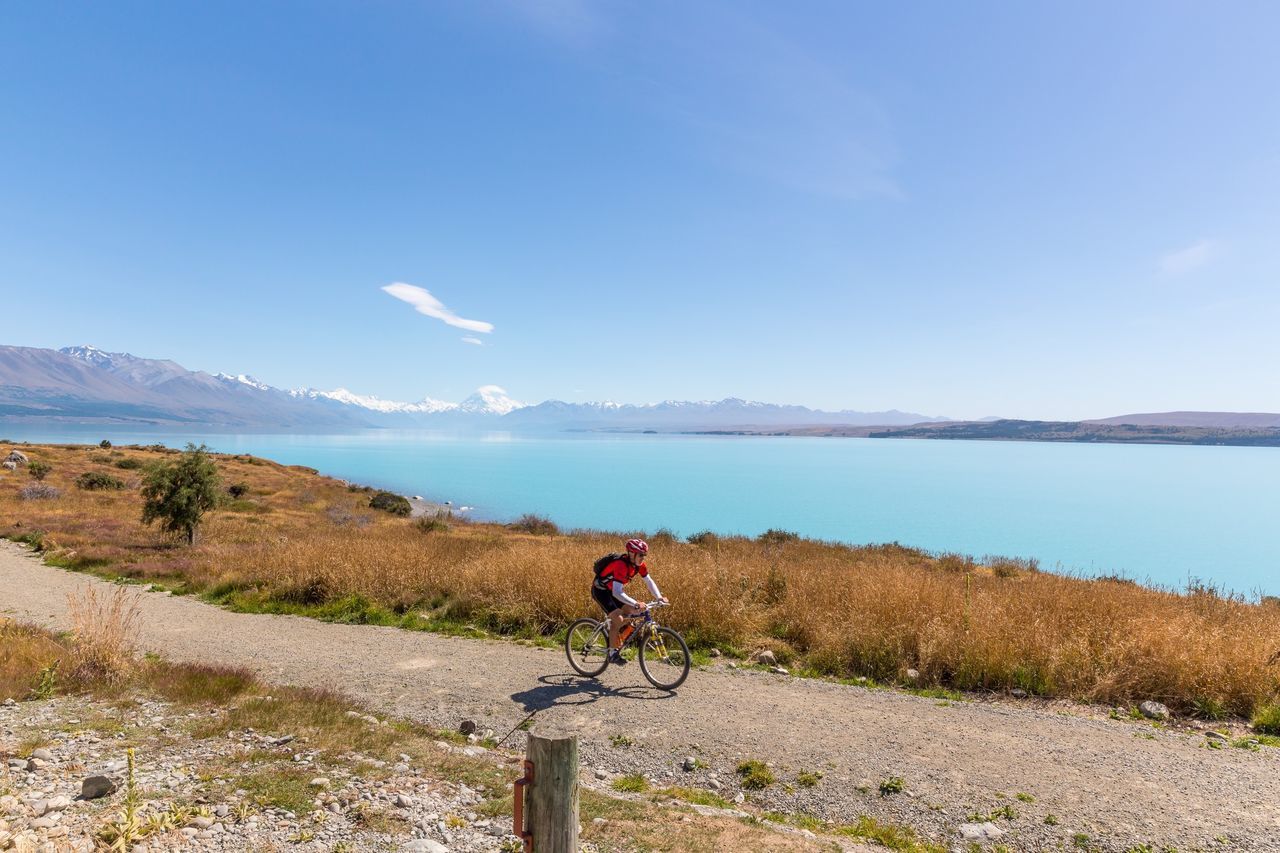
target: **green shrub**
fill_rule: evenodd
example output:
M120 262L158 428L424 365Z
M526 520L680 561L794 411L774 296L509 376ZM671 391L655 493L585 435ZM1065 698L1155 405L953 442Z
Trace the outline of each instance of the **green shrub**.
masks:
M890 777L879 782L879 791L882 796L887 796L892 794L901 793L905 788L905 781L900 777Z
M114 462L114 467L124 470L135 470L143 468L144 464L141 460L131 457L125 457Z
M1265 734L1280 736L1280 704L1270 704L1262 707L1255 714L1252 721L1255 731Z
M404 496L385 491L379 491L370 499L369 507L384 511L399 517L408 517L412 511L412 505Z
M248 484L243 482L237 482L230 485L227 490L228 493L232 498L237 499L241 498L249 492L250 488Z
M816 786L823 777L822 772L815 772L803 771L797 775L796 780L797 785L804 788L811 788Z
M103 449L109 449L112 447L112 443L108 439L104 439L99 443L99 447Z
M799 534L781 529L776 529L772 528L762 533L757 537L757 541L762 544L770 544L777 545L795 542L801 540Z
M711 546L717 544L719 536L710 530L705 530L686 536L686 541L690 544L701 546Z
M559 533L559 527L548 518L534 514L526 513L507 527L511 529L523 532L540 535L555 535Z
M741 761L735 770L741 778L741 787L748 790L761 790L773 784L776 780L775 776L764 762L753 759Z
M77 477L75 483L77 487L83 490L120 490L124 489L124 483L117 478L101 472L86 472Z
M183 534L191 546L195 544L197 529L205 512L219 505L220 480L216 466L204 444L198 446L189 443L180 458L171 463L157 465L150 470L144 482L142 492L144 499L142 521L146 524L159 520L166 531Z
M38 460L29 462L28 471L31 477L38 481L42 481L52 469L50 465Z
M416 528L423 533L449 532L450 526L444 513L438 513L433 517L429 518L425 516L418 518L415 523Z

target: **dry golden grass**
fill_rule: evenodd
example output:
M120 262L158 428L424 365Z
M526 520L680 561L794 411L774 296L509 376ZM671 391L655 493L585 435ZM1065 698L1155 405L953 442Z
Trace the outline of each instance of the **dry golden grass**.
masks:
M56 668L59 662L67 656L69 650L52 635L33 627L0 619L0 701L11 698L21 700L32 696L41 689L41 672L50 673L49 677L56 678Z
M68 604L73 626L71 666L69 674L73 680L80 682L118 683L124 680L136 664L135 645L139 614L138 594L124 588L116 588L110 594L100 593L95 587L86 587L80 593L68 595Z
M767 646L799 667L825 674L904 682L907 668L919 670L918 684L996 690L1021 687L1035 694L1119 703L1152 697L1182 711L1215 706L1245 716L1275 699L1280 689L1280 666L1270 661L1280 646L1280 608L1204 592L1183 595L1108 581L1089 581L1020 569L1009 561L992 561L995 570L952 555L935 556L900 546L850 547L777 536L764 543L733 537L707 537L697 545L654 536L653 574L675 605L662 616L695 644L747 651ZM249 493L208 517L200 546L188 549L141 525L136 470L115 467L121 459L162 459L157 450L30 446L22 449L53 467L44 482L63 490L58 500L21 500L17 493L29 480L22 470L0 478L0 534L41 543L52 563L146 579L180 579L193 588L242 606L291 608L354 621L422 612L500 629L552 631L568 620L594 611L588 595L589 568L596 556L619 547L619 536L602 534L532 535L494 525L454 523L448 531L430 531L368 507L369 494L308 470L241 456L217 456L224 482L247 484ZM120 473L130 486L121 492L82 492L73 487L76 476L91 470Z

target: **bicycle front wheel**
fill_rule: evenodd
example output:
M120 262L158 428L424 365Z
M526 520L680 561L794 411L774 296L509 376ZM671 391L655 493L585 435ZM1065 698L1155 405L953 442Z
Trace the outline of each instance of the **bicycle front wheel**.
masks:
M594 677L602 673L608 665L608 635L607 624L590 618L584 618L576 621L570 626L566 636L565 649L569 663L574 670L583 676Z
M691 661L687 645L679 633L668 627L659 627L646 633L639 647L639 659L641 670L648 681L660 689L673 690L682 684L689 674Z

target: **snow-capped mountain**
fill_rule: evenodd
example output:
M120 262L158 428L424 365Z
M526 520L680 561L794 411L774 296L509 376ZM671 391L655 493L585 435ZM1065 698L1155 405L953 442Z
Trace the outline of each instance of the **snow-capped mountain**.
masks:
M271 386L261 382L253 377L246 374L231 375L221 372L214 375L214 377L225 382L242 384L255 389L265 391L271 390Z
M339 388L332 391L324 391L316 389L304 389L290 390L289 395L314 399L324 399L345 405L382 413L430 414L456 410L460 404L436 400L427 396L417 403L410 403L387 400L374 396L356 394L344 388Z
M67 347L60 351L0 345L0 418L283 427L396 427L497 428L515 430L613 429L618 430L656 429L683 430L788 427L819 425L908 425L943 419L902 412L825 412L794 405L777 405L734 398L696 402L672 400L641 405L612 402L571 403L553 400L529 406L514 399L499 385L485 385L457 404L428 397L416 402L397 402L340 388L330 391L314 389L279 390L245 373L209 373L187 370L173 361L140 358L127 353L112 353L90 346Z
M526 407L525 405L510 398L504 389L495 385L487 385L479 388L458 406L459 411L471 414L490 415L506 415L518 409Z

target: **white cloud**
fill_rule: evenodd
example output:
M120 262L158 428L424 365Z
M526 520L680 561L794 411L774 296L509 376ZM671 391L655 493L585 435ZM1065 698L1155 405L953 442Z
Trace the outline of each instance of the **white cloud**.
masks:
M465 343L480 346L484 345L481 339L470 336L465 336L460 339Z
M411 305L420 313L438 319L451 326L475 332L490 333L494 328L493 324L484 321L464 319L455 314L429 292L423 288L404 283L397 282L380 288L390 295Z
M1159 267L1161 272L1166 275L1181 275L1201 267L1208 263L1217 254L1218 244L1213 240L1201 239L1187 246L1165 254L1159 259Z

